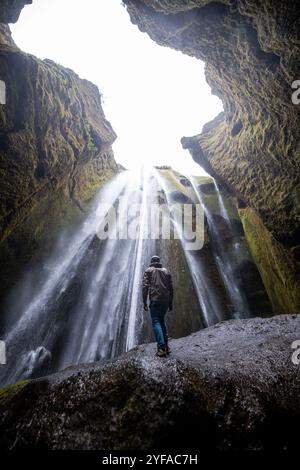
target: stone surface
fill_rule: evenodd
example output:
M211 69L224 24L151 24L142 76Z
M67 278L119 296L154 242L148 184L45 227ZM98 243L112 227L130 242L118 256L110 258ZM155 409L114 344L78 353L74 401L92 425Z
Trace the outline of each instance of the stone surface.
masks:
M300 417L300 386L299 365L292 363L292 342L300 338L300 315L286 315L266 319L230 320L193 334L187 337L171 341L171 355L166 359L155 358L155 344L143 345L112 362L77 366L48 377L11 386L0 391L0 449L145 449L184 449L195 448L199 451L210 449L267 449L278 450L298 448L298 433L294 431Z
M14 23L18 20L20 12L25 5L33 3L32 2L32 0L1 0L0 5L0 23Z
M17 50L17 47L12 38L10 29L8 25L6 24L0 23L0 43L2 47L4 46L8 46L12 48L16 48Z
M171 47L206 62L206 77L213 93L220 97L225 110L211 122L205 125L200 135L182 139L183 146L189 150L196 161L220 182L225 183L240 199L244 204L254 209L265 227L269 230L274 238L299 259L300 215L299 193L300 189L299 164L300 146L299 138L300 106L292 104L292 82L300 77L299 55L300 51L299 31L300 19L298 4L292 0L283 3L266 0L251 2L244 0L223 0L219 2L208 0L187 0L183 2L178 0L125 0L132 22L159 44ZM280 278L299 277L299 265L293 263L292 271L280 271ZM300 311L299 301L292 311ZM282 312L289 310L289 305L285 304ZM277 258L275 264L283 266Z
M243 224L246 237L251 252L256 265L260 272L266 289L273 308L274 313L280 313L299 312L300 298L300 278L298 274L298 265L291 251L278 242L264 226L262 222L253 209L249 208L239 209L239 213Z

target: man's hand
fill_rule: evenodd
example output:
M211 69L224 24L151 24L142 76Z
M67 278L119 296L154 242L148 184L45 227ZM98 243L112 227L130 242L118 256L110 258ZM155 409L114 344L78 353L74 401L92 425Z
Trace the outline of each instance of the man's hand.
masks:
M148 311L148 305L146 304L144 304L144 310L147 311Z
M172 305L169 305L168 311L172 311L173 307Z

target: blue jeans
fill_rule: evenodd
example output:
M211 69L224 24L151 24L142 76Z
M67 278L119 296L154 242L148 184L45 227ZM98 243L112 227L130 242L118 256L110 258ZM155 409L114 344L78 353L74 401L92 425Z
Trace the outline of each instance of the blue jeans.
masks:
M168 341L167 332L165 322L165 315L168 309L168 305L164 303L157 301L150 301L150 311L154 333L157 341L158 348L166 348Z

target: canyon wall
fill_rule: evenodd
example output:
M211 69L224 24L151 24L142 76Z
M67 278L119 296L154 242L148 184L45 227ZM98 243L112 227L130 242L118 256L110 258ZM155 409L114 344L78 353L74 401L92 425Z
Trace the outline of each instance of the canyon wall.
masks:
M6 84L5 103L0 105L0 164L1 186L0 213L1 225L0 248L1 275L0 280L0 297L8 291L13 283L19 279L23 268L28 262L47 254L57 235L64 227L68 227L81 219L100 186L118 171L111 146L117 136L104 115L101 103L101 96L97 87L86 80L82 80L72 71L47 60L43 61L18 49L12 40L8 25L0 24L0 80ZM12 8L13 4L22 6L25 2L11 2L8 14L3 15L3 2L1 2L0 18L11 22L17 18L17 10Z
M32 0L1 0L0 7L0 23L14 23L18 20L19 16L20 13L23 7L28 4L32 4Z
M206 65L206 78L212 90L223 102L224 110L216 119L204 126L202 133L194 137L182 139L183 147L189 149L194 159L219 181L225 183L230 190L238 196L243 206L252 208L259 224L258 231L263 227L271 235L260 238L261 246L251 246L252 238L248 233L248 240L272 299L274 309L280 312L299 311L300 305L299 263L300 259L299 168L300 142L299 138L300 106L292 103L292 82L300 78L299 55L300 51L299 32L299 13L296 3L291 0L283 3L270 0L247 1L243 0L224 0L217 2L206 0L125 0L132 22L159 44L173 48L204 61ZM278 306L278 292L284 293L285 298L291 296L293 300ZM249 211L243 213L244 229L250 226ZM265 252L272 253L273 265L264 258Z

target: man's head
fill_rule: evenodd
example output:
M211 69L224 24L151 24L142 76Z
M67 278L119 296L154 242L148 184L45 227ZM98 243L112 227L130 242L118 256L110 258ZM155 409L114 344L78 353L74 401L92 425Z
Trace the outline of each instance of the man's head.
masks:
M152 255L151 262L152 263L160 263L160 259L159 256L155 255L153 257Z

